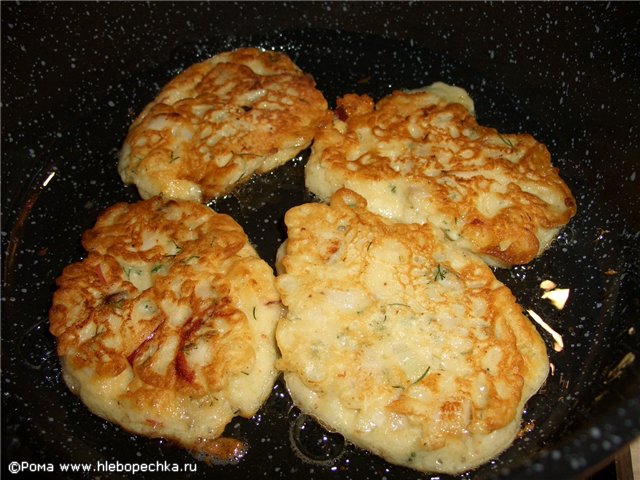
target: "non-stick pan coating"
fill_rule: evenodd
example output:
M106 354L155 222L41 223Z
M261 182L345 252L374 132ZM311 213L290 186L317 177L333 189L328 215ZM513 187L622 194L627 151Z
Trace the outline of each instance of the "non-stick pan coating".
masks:
M529 402L524 419L529 431L497 459L466 476L471 478L569 478L590 473L640 433L640 150L637 114L640 61L638 51L639 9L637 4L443 4L439 3L187 4L110 3L106 4L9 4L2 2L2 234L3 258L2 328L2 475L14 460L54 465L54 472L39 474L51 478L65 477L57 467L58 462L195 463L193 456L165 442L131 435L91 414L64 386L46 321L55 279L66 264L83 258L79 238L104 208L118 201L137 201L135 189L122 185L116 171L116 155L131 120L169 78L196 61L235 47L254 46L282 50L314 78L330 103L347 92L366 93L377 99L399 88L415 88L439 80L465 87L475 101L478 122L510 133L529 132L548 146L555 164L576 197L579 212L545 255L528 266L496 271L524 308L533 309L562 336L565 348L557 352L550 336L543 332L554 369L542 391ZM231 422L226 434L247 442L250 451L237 465L197 465L198 472L175 478L403 478L426 478L414 471L391 465L346 443L294 409L281 381L256 418ZM307 151L287 166L253 181L211 206L237 218L263 257L273 265L276 248L285 237L282 218L288 207L307 201L302 173ZM571 291L566 307L559 311L541 297L540 282L546 278ZM100 478L126 478L126 473L102 473Z

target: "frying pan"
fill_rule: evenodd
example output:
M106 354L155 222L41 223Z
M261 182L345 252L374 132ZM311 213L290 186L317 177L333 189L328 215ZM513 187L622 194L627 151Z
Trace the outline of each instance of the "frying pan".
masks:
M105 208L118 201L137 201L137 192L121 183L116 172L116 155L132 119L167 80L187 66L219 52L244 45L282 50L315 79L331 105L344 92L367 93L377 100L394 89L419 87L439 80L465 87L474 99L479 123L507 132L529 132L548 146L554 163L578 200L578 214L544 255L529 265L495 272L525 308L534 310L563 338L563 349L556 351L553 339L542 329L553 367L544 389L529 401L523 420L528 430L501 456L462 478L583 478L599 470L620 449L640 435L640 153L638 109L640 7L635 3L308 3L2 3L2 236L3 262L2 321L2 474L6 475L11 462L25 462L54 471L18 474L44 478L129 478L130 472L61 473L58 462L111 463L111 469L142 463L195 464L197 471L171 474L176 478L403 478L429 478L408 469L394 466L345 442L294 408L281 380L255 418L233 420L225 434L248 443L248 453L235 464L207 464L163 440L137 437L92 415L63 384L46 318L55 281L65 265L83 258L79 237ZM258 178L211 206L232 215L242 224L261 255L273 265L276 248L285 237L282 218L288 208L308 200L302 178L308 150L282 169ZM541 296L540 282L546 278L571 291L565 308L559 310ZM159 473L137 473L140 478L158 478Z

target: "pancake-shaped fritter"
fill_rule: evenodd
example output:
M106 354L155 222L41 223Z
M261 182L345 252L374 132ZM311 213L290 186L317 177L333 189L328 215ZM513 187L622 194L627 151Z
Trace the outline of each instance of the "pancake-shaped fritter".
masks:
M283 249L277 285L288 314L278 325L275 336L282 356L278 363L295 404L329 428L342 434L345 438L393 463L426 472L459 473L475 467L494 457L510 445L519 430L524 404L545 382L549 366L544 343L507 288L496 279L491 270L478 256L456 247L441 231L429 225L394 223L367 210L364 198L343 188L331 198L331 204L305 204L289 210L285 219L289 237Z
M275 326L282 312L273 271L256 253L239 225L230 218L197 203L155 198L130 205L121 202L109 208L100 216L95 226L83 234L82 242L89 255L84 260L67 266L59 278L50 313L50 330L57 338L57 349L66 383L94 413L135 433L170 439L191 450L204 453L215 453L213 440L221 435L226 424L236 415L251 417L270 394L276 375Z
M244 48L220 54L188 68L168 83L152 102L148 104L132 125L120 153L118 169L123 182L136 185L142 198L160 195L171 198L205 202L228 192L236 185L249 179L253 173L268 172L291 159L310 144L320 121L327 120L327 104L311 76L305 74L283 53Z
M350 94L338 100L333 123L317 133L305 174L307 187L326 202L338 188L346 187L365 197L371 210L386 217L405 223L433 223L461 247L479 254L492 265L505 267L529 262L544 251L576 211L576 204L571 192L551 163L548 149L528 134L501 134L494 129L478 125L473 113L473 102L464 90L438 82L427 88L411 91L397 91L374 105L370 97Z

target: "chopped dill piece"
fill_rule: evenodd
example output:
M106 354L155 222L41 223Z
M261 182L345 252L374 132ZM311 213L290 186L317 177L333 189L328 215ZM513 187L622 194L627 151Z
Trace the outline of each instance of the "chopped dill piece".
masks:
M162 264L157 264L159 265L155 265L151 270L151 273L155 273L162 269L165 266Z
M438 263L434 278L434 280L444 280L447 273L447 271L443 268Z
M504 143L509 147L513 149L515 148L514 144L512 143L510 139L503 137L499 132L498 135L501 140Z
M416 384L420 382L428 373L430 370L430 366L427 367L427 368L418 379L413 382L412 384Z

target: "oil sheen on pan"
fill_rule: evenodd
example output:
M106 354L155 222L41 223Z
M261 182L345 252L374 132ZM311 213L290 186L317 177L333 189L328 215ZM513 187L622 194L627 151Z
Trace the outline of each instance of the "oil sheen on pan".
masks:
M136 462L160 459L178 463L192 462L194 457L164 441L133 436L89 413L63 384L45 316L50 302L50 284L66 264L82 259L77 240L105 208L120 201L135 202L140 198L132 187L124 187L114 170L117 150L135 113L151 100L158 88L179 71L218 52L249 45L282 50L313 77L330 104L346 92L371 95L377 101L395 88L414 88L440 80L465 87L476 102L477 121L506 133L529 132L549 147L553 163L558 166L577 201L579 213L540 259L529 265L494 271L499 280L509 287L520 304L547 325L537 328L545 341L552 366L544 389L530 400L522 417L525 434L495 461L478 468L473 478L493 478L505 475L533 478L548 469L561 468L564 473L580 472L591 463L590 450L601 460L627 439L605 436L608 429L629 421L632 405L616 410L595 426L587 423L587 417L605 418L605 406L622 392L633 393L633 382L624 381L637 362L624 361L630 351L637 351L637 335L632 335L632 310L620 307L637 292L637 241L614 202L602 195L607 182L596 174L596 164L558 120L565 107L558 103L543 116L527 95L514 94L492 75L483 75L463 64L416 44L366 35L308 29L258 37L208 38L182 43L153 67L133 70L115 81L99 103L87 100L96 96L90 85L79 99L85 104L84 115L68 124L41 158L39 168L24 186L26 194L11 214L17 220L2 241L7 241L5 317L16 319L3 325L3 336L11 335L17 341L3 345L6 356L17 369L4 368L5 433L14 438L3 457L57 458ZM234 419L223 434L246 445L246 453L237 465L198 466L188 477L261 478L360 478L377 475L419 478L417 472L387 463L350 445L294 408L283 384L278 381L262 409L252 419ZM273 268L278 247L286 237L282 218L290 208L312 200L304 188L304 167L310 151L304 151L288 164L273 172L254 179L210 205L219 212L228 213L241 225L258 252ZM623 176L620 189L625 190L633 182L630 171ZM626 142L637 142L637 132L628 132ZM584 109L596 111L587 102ZM626 173L629 165L619 165Z

